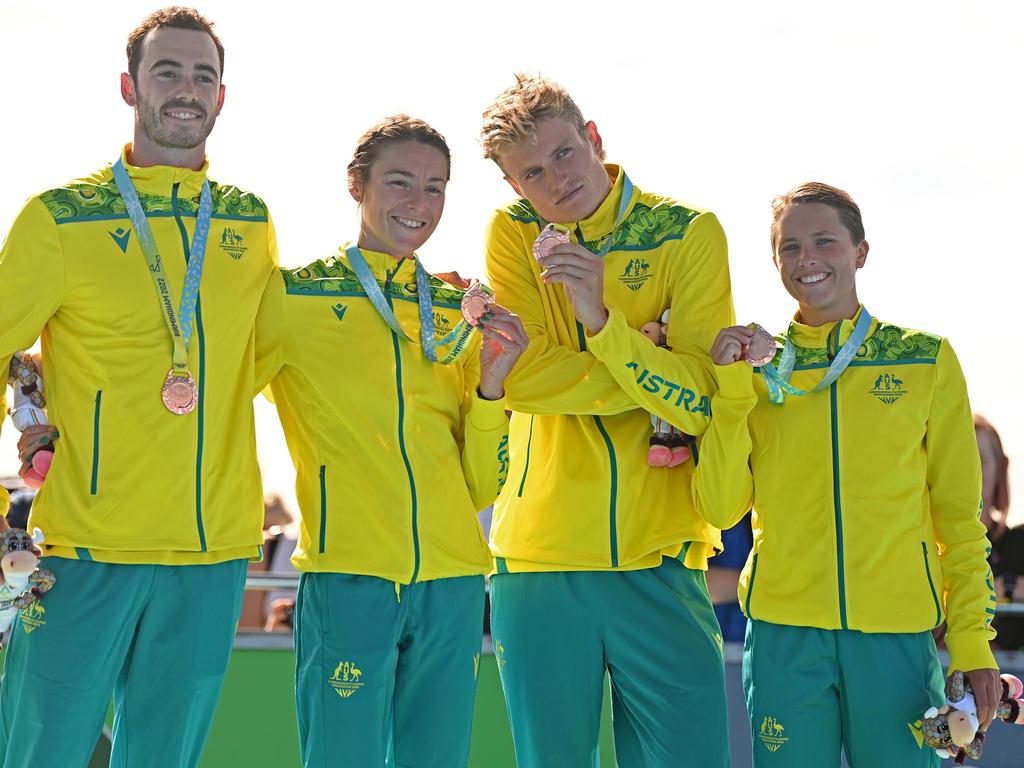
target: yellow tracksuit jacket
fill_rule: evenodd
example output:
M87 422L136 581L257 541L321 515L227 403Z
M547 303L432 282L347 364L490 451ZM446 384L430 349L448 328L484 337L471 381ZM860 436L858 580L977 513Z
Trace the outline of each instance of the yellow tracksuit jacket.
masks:
M947 641L953 669L995 668L989 645L995 601L988 564L985 528L979 520L980 465L964 377L948 340L874 320L868 337L843 375L826 390L801 397L786 396L783 406L769 404L764 379L743 362L717 368L720 390L713 399L714 418L704 437L693 489L698 511L715 526L730 527L753 505L753 548L740 579L739 601L748 617L773 623L868 632L922 632L948 621ZM814 327L793 323L789 330L798 353L792 384L809 390L819 382L836 350L850 336L854 320Z
M269 380L297 474L297 495L301 512L300 535L293 562L300 571L335 572L376 576L401 584L489 572L493 563L475 513L495 499L507 475L508 424L503 400L487 401L478 396L480 335L474 331L464 352L451 365L432 364L422 353L414 261L363 249L362 253L412 344L393 333L366 296L342 250L338 255L297 270L282 270L272 282L259 317L257 337L260 353L259 387ZM430 282L436 336L443 337L460 323L462 291L432 276Z
M630 569L658 566L663 555L682 556L688 567L701 568L721 544L719 532L696 515L691 499L692 462L670 469L646 465L652 412L694 436L703 433L710 420L714 378L705 353L720 328L733 322L725 234L714 215L634 188L626 215L605 258L605 300L611 314L605 328L589 338L577 321L561 285L544 285L531 245L544 224L526 199L496 211L486 239L488 273L498 301L520 316L531 341L506 383L506 398L512 411L510 480L495 506L491 543L500 571ZM604 202L588 219L572 224L573 239L597 253L613 229L622 195L624 174L617 166L607 166L614 185ZM671 308L667 342L672 350L658 348L636 329Z
M251 193L211 182L213 212L189 354L190 367L199 388L199 404L184 417L170 413L161 402L161 387L171 365L172 343L147 265L108 166L95 174L31 198L15 221L0 254L0 369L6 372L12 353L32 346L41 333L47 416L60 432L49 477L34 501L31 524L44 530L46 554L121 563L204 564L257 555L262 541L262 490L255 452L251 391L255 366L253 330L257 309L277 259L274 231L263 202ZM138 168L125 163L151 225L176 304L180 297L206 167L199 171L161 166Z

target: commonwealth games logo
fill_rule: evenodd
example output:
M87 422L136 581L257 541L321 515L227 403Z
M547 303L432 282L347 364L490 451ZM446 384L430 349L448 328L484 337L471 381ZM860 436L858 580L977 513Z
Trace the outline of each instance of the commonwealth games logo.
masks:
M21 621L25 632L30 633L46 624L45 615L45 610L39 601L33 603L21 612Z
M790 738L784 736L785 729L774 717L769 715L764 717L759 730L758 737L769 751L773 753L778 751Z
M331 686L341 698L346 699L350 697L365 685L361 682L362 672L352 661L341 661L328 681Z
M888 405L893 403L908 393L904 388L904 382L893 373L889 372L880 375L876 380L873 387L868 391L880 401Z

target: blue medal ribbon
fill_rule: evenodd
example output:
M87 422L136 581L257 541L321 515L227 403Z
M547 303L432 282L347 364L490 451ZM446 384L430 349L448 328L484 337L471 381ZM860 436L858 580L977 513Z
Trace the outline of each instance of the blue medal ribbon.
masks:
M866 338L871 325L872 317L866 308L862 308L860 315L850 336L840 348L821 381L811 390L798 389L789 383L795 364L796 350L788 331L778 369L769 362L759 368L767 386L769 403L780 405L784 402L785 395L802 396L824 390L837 380L850 364Z
M453 363L465 350L474 328L464 320L460 321L456 328L439 341L435 337L433 306L429 285L429 275L417 258L414 257L420 324L421 348L429 361L445 365ZM395 334L406 341L413 342L401 327L393 309L386 299L380 286L357 245L353 245L344 250L360 284L374 308ZM437 356L436 347L454 343L450 351L440 361Z
M175 376L188 377L188 345L191 337L212 212L212 197L208 180L204 179L200 199L200 203L184 283L177 313L175 311L167 277L157 247L156 242L135 188L125 168L121 157L112 166L114 179L148 265L159 299L163 315L173 341L172 372Z

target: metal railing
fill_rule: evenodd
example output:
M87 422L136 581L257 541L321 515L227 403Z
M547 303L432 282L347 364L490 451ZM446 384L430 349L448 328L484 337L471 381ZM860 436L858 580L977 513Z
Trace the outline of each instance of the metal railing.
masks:
M297 590L299 582L299 575L289 572L253 572L248 575L246 585L247 589L274 591L280 591ZM996 610L997 615L1024 615L1024 602L1004 603L997 603Z

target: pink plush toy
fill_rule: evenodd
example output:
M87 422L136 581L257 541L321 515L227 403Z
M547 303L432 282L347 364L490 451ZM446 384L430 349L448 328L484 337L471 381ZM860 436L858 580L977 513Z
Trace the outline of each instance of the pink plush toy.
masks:
M651 413L650 417L654 431L649 442L648 465L659 467L673 467L683 463L691 458L691 451L687 444L687 436L668 422ZM666 309L659 321L646 322L639 330L656 345L667 349L667 327L670 309Z
M9 381L14 391L13 406L10 411L13 423L18 430L24 432L29 426L44 425L48 423L45 412L45 400L42 393L43 385L38 368L29 354L18 351L12 358L9 371ZM34 488L41 488L52 462L54 449L52 443L39 448L30 458L31 465L22 477L27 485Z

